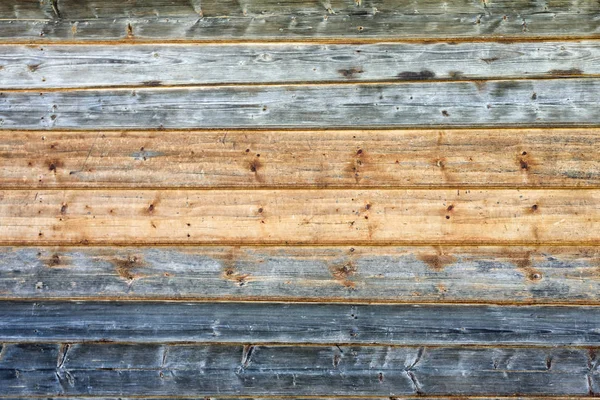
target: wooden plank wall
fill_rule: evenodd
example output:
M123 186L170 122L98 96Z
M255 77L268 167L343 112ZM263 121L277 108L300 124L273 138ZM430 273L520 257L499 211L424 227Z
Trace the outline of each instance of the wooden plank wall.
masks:
M261 399L508 399L583 398L600 396L600 7L597 1L553 0L307 0L3 0L0 8L0 399L48 398L97 399L138 398Z

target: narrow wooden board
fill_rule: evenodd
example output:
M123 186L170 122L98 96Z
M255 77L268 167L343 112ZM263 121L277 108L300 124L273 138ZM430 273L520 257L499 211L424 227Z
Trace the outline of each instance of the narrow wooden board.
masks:
M5 344L3 348L3 358L0 362L0 376L3 382L0 395L109 395L161 395L202 396L219 395L320 396L335 395L339 396L458 395L594 395L599 392L596 349L538 348L510 348L396 347L322 346L147 345L98 344Z
M546 303L591 304L600 305L600 249L581 247L406 247L242 247L213 246L209 247L149 248L124 247L32 248L0 248L0 299L105 299L236 301L374 302L460 302L533 304Z
M158 188L163 187L196 188L327 188L462 187L598 187L600 183L600 129L481 129L459 130L329 131L325 133L318 131L176 131L160 132L114 131L90 132L0 131L0 167L3 172L0 188Z
M44 396L44 400L62 400L66 399L89 400L146 400L167 399L220 400L273 400L273 397L260 397L238 396L234 397L222 396L215 397L211 396L204 396L200 397L192 395L191 396L163 395L148 397L141 396L131 397L95 397L77 396L61 395L57 397L51 396ZM449 400L580 400L589 399L589 395L579 396L570 396L566 397L553 395L550 399L548 396L493 396L489 397L475 396L454 396L450 395L443 398ZM336 395L335 397L323 396L318 396L319 400L390 400L390 396L376 396L360 397L349 395L349 397ZM439 400L439 397L431 397L420 395L410 395L399 398L393 400L410 400L414 399L423 400ZM311 396L294 396L294 400L315 400L317 397ZM22 400L24 397L3 397L2 400Z
M154 343L183 343L192 342L215 343L347 343L403 345L465 345L600 346L600 306L543 306L402 304L390 305L335 304L202 302L104 301L75 302L71 301L2 301L0 309L0 341L17 342L70 342L93 341Z
M548 3L524 2L520 1L484 2L464 0L449 2L426 0L415 3L386 0L345 0L311 1L245 0L240 2L231 0L176 0L170 1L156 0L132 3L128 1L110 0L42 0L6 0L0 9L2 41L119 40L227 40L235 39L252 40L277 39L384 38L419 39L428 38L489 38L598 37L600 29L597 4L591 1L558 0Z
M95 397L77 396L61 395L57 397L51 396L44 396L44 400L62 400L66 399L89 400L146 400L167 399L171 400L175 399L198 400L273 400L273 397L260 397L238 396L234 397L222 396L215 397L211 396L204 396L200 397L192 395L191 396L163 395L148 397L141 396L131 397ZM553 395L550 399L548 396L493 396L489 397L475 396L454 396L450 395L443 397L448 400L580 400L589 399L589 395L579 396L570 396L566 397ZM335 397L323 396L318 396L318 400L390 400L390 396L376 396L360 397L349 395L349 397L336 395ZM420 395L410 395L399 398L393 400L410 400L414 399L423 400L439 400L439 397L431 397ZM315 396L294 396L294 400L316 400ZM21 400L25 397L3 397L2 400Z
M267 43L247 45L200 45L162 44L107 46L103 45L35 45L0 45L0 88L65 88L111 86L158 86L229 83L261 83L379 81L452 80L504 78L539 78L585 76L596 76L600 74L600 48L597 41L565 42L543 42L487 43L476 42L454 43L389 43L356 45Z
M10 190L0 192L0 244L43 244L47 245L90 244L228 244L435 244L597 244L600 237L597 227L600 220L600 191L596 190L439 190L324 190ZM255 176L260 180L261 172L258 166Z
M499 126L600 125L600 79L573 78L562 80L466 81L452 82L423 82L378 84L268 85L117 89L57 91L41 92L35 90L0 92L0 127L13 129L68 128L80 129L167 128L300 128L304 127L327 128L343 127L348 128L451 126Z

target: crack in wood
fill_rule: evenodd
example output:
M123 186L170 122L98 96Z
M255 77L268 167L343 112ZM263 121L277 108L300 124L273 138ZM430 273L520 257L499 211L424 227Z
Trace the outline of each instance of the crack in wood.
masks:
M246 369L249 365L251 361L251 359L255 349L255 345L245 345L243 348L243 352L242 356L241 367L242 370Z

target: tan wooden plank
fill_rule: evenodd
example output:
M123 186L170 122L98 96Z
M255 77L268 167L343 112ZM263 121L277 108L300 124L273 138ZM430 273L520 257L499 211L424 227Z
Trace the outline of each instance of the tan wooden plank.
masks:
M120 0L3 0L0 10L2 34L2 41L119 40L248 40L358 38L399 38L404 39L427 38L487 38L598 37L599 24L597 3L593 1L561 0L539 3L516 0L490 1L455 0L450 2L435 0L421 0L417 2L386 0L243 0L169 0L124 1Z
M216 246L200 247L0 247L0 299L161 300L239 301L376 302L391 303L454 302L534 304L600 304L600 248L579 246L565 247L369 247L365 246L321 247L302 246L276 247Z
M513 43L481 42L447 43L443 42L419 43L335 44L269 43L217 45L175 44L115 45L0 45L0 88L54 88L192 85L197 84L380 81L453 80L502 78L544 78L600 75L600 47L598 41L550 41L546 42L517 42Z
M151 244L155 243L220 244L320 244L463 243L478 244L597 243L600 238L600 190L519 190L511 189L483 190L440 189L436 190L324 190L14 190L0 191L0 244Z
M86 132L54 132L0 131L0 167L2 171L1 188L113 188L174 187L207 188L229 187L244 188L277 187L458 187L466 185L470 187L597 187L600 183L600 129L493 129L447 130L339 131L278 131L256 132L239 131L151 132L124 131Z

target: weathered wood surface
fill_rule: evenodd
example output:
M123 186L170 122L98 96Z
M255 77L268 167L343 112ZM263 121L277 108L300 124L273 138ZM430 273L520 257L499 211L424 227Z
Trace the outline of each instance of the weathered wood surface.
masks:
M0 88L49 88L115 86L155 86L232 83L281 83L298 82L452 80L503 78L539 78L585 76L596 76L600 74L600 48L597 41L565 42L467 43L388 43L359 45L262 43L250 45L127 45L116 46L90 45L71 46L63 45L8 45L0 47Z
M199 188L364 187L542 187L598 187L600 183L600 129L500 129L371 131L304 131L272 131L262 132L234 131L154 132L120 131L90 132L0 131L0 167L3 171L0 187L5 188L138 188L179 187Z
M44 396L44 400L59 400L66 399L89 400L144 400L167 399L206 400L273 400L273 397L258 397L238 396L234 397L220 396L216 397L210 396L171 396L167 395L147 397L142 396L130 397L125 397L121 396L117 397L95 397L61 395L56 397L52 396ZM443 398L453 400L548 400L548 396L494 396L490 397L474 396L454 396L450 395ZM371 396L365 397L348 395L352 397L338 396L333 397L323 396L317 396L322 400L390 400L390 396ZM418 400L439 400L439 396L431 397L421 395L409 396L394 396L392 400L405 400L414 399L418 396ZM553 395L551 400L577 400L590 399L589 395L577 396L570 396L566 397ZM296 396L292 396L296 400L314 400L316 397ZM2 400L22 400L22 397L2 397ZM275 399L280 400L280 396Z
M213 246L201 248L80 247L76 248L0 248L0 299L84 299L205 300L334 302L422 302L537 303L600 304L600 249L580 247L406 247L240 247Z
M241 396L231 397L218 395L218 397L208 396L177 396L163 395L148 397L141 396L131 397L127 397L121 396L117 397L93 396L95 397L80 396L60 395L56 397L52 396L44 396L44 400L59 400L66 399L89 400L145 400L168 399L205 400L271 400L275 399L280 400L280 397L257 397ZM454 400L548 400L548 396L488 396L484 397L480 396L466 396L462 395L458 396L448 395L443 399ZM367 397L348 395L350 397L342 396L337 396L333 397L325 396L317 396L321 400L390 400L390 396L375 396L369 395ZM439 400L439 396L434 397L430 397L422 395L405 395L400 397L394 395L393 400L410 400L418 398L418 400ZM575 396L561 396L553 395L551 400L577 400L590 399L589 395ZM314 400L316 397L298 396L292 396L296 400ZM22 400L24 397L2 397L3 400Z
M239 399L317 398L398 400L402 398L568 398L600 396L600 230L600 47L600 10L597 1L555 0L548 2L469 0L404 2L396 0L8 0L0 2L0 353L0 398L160 398Z
M264 85L169 88L145 88L54 91L41 92L36 90L0 92L0 125L4 128L20 129L63 128L84 129L121 128L272 128L276 127L355 128L429 126L499 126L598 125L600 121L600 79L573 78L562 80L470 81L448 82L424 82L376 84Z
M117 40L211 40L328 39L370 39L467 38L471 39L494 38L599 37L600 21L597 3L592 1L558 0L550 2L524 2L516 0L497 2L464 0L448 2L433 0L424 0L417 3L388 0L354 0L306 1L250 0L240 1L201 0L151 1L137 2L114 0L41 0L9 0L1 2L0 15L4 41Z
M600 232L596 228L600 219L600 190L521 190L509 189L487 190L434 189L428 190L324 190L315 190L14 190L0 191L0 244L45 244L49 245L88 244L209 244L395 244L596 244L600 239ZM260 179L260 167L255 174Z
M1 395L130 395L140 393L151 395L266 395L272 396L283 395L301 396L354 395L386 396L407 395L487 395L491 393L498 395L594 395L599 392L596 349L534 348L377 347L343 346L162 345L84 344L5 344L3 348L3 358L0 362L0 373L4 384L0 389Z
M596 346L600 344L600 306L546 306L402 304L363 305L359 304L328 304L224 302L174 302L134 301L120 302L2 301L0 309L0 340L11 342L109 341L147 343L205 342L210 343L348 343L404 345L508 345L512 344L544 346L568 345L573 346Z

